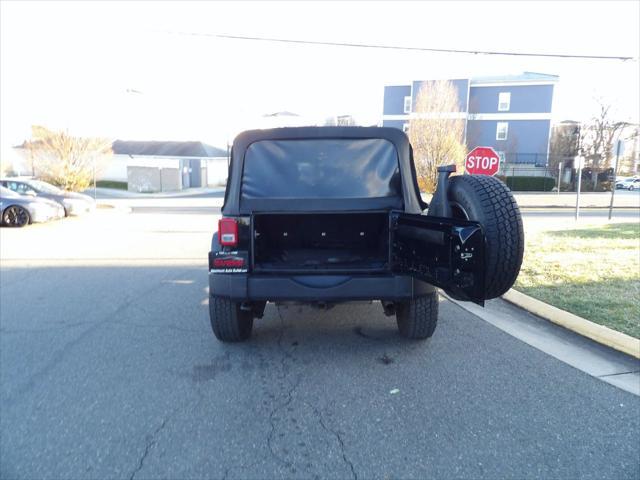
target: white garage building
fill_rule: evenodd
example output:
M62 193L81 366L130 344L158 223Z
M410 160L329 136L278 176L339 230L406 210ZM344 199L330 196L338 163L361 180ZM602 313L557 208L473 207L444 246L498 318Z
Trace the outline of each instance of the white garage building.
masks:
M109 161L108 166L99 177L100 180L127 181L129 190L141 192L168 191L219 185L225 185L227 176L228 164L227 151L198 141L185 142L171 141L135 141L117 140L113 142L113 156Z

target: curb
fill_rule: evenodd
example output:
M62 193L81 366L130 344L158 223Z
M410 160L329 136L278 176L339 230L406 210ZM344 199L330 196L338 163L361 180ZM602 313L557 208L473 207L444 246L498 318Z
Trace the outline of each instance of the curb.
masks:
M555 307L517 291L511 289L501 297L510 303L551 322L601 344L636 358L640 360L640 340L625 334L595 323L571 313Z
M519 210L536 209L552 209L575 210L575 206L548 205L519 205ZM580 208L582 210L586 209L589 210L609 210L610 206L585 206L581 205ZM612 210L636 210L640 209L640 206L614 206Z

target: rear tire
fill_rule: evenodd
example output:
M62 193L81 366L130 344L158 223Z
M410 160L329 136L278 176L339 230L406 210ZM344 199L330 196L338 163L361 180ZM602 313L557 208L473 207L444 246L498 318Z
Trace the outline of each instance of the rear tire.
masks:
M253 324L253 315L251 311L243 311L240 307L240 303L232 301L224 297L210 296L209 307L210 319L213 332L217 339L223 342L240 342L248 339L251 335Z
M524 235L521 216L517 203L506 185L495 177L485 176L461 175L450 178L448 196L451 203L454 217L476 221L482 225L486 239L485 266L485 300L501 296L511 288L519 273L523 258L524 244Z
M396 318L399 331L402 336L411 339L425 339L431 337L436 329L438 316L438 293L437 290L428 295L415 298L405 302L398 302L396 305Z

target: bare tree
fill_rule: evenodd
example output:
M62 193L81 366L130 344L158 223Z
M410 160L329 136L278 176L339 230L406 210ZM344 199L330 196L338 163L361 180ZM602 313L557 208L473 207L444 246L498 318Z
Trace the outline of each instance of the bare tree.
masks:
M518 155L522 152L519 152L519 142L518 135L514 133L510 132L509 135L508 140L503 143L503 146L505 154L506 163L517 163L518 159ZM527 158L525 159L529 164L533 160L535 163L535 158ZM523 152L528 154L531 152Z
M620 140L623 144L623 150L620 155L615 174L616 175L622 174L627 175L637 174L638 156L638 151L640 136L640 126L637 124L626 124L621 130L616 140ZM612 156L616 155L615 147L612 148Z
M91 183L94 176L102 170L108 157L112 152L111 147L112 141L101 138L85 138L71 136L67 131L53 131L41 126L32 126L32 141L25 142L25 146L30 153L35 174L44 179L66 190L77 191L86 189Z
M9 164L9 161L2 158L0 158L0 176L7 176L12 170L12 166L10 162Z
M590 165L592 169L592 179L594 190L597 184L599 169L610 167L612 162L614 142L618 139L620 132L629 125L627 122L619 121L615 121L611 118L612 114L612 106L603 99L599 97L596 101L598 105L598 113L590 120L581 126L580 131L580 147L582 154Z
M425 83L419 91L415 106L415 114L409 122L409 135L413 150L419 184L427 192L435 191L437 179L437 166L455 163L460 170L463 165L466 149L464 142L464 120L455 114L460 111L457 88L450 81L434 81Z
M575 157L578 153L578 143L580 128L578 123L573 121L563 121L553 127L550 143L550 155L554 157L571 158Z
M558 188L561 188L562 179L559 170L560 162L565 167L571 165L574 159L578 154L580 126L578 122L567 120L555 125L552 130L550 143L548 164L547 165L552 175L557 178L557 182Z

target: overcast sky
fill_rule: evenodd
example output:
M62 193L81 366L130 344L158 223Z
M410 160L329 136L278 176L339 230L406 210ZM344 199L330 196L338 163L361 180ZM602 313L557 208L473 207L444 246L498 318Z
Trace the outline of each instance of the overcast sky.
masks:
M0 84L0 138L3 148L27 138L31 124L40 124L86 134L128 139L203 140L220 146L239 129L250 127L259 115L286 110L314 118L350 113L363 123L377 123L381 119L383 86L419 79L454 78L535 71L560 75L554 106L555 120L584 118L592 112L594 96L603 96L615 104L619 117L638 122L639 110L640 2L374 2L284 3L162 2L1 2ZM313 40L461 49L624 56L634 57L634 61L557 59L413 52L231 40L192 35L217 33Z

